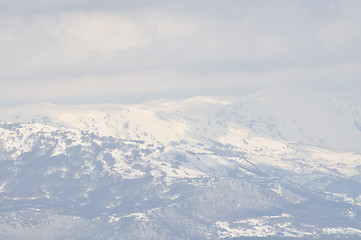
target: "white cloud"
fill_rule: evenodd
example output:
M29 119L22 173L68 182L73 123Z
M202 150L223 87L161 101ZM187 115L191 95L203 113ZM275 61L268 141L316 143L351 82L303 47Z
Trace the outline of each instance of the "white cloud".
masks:
M89 52L96 51L103 55L111 55L120 50L124 50L132 47L145 46L151 39L151 38L144 28L141 27L132 21L118 16L102 13L94 13L90 14L86 13L72 13L70 14L64 14L60 15L60 21L59 26L53 26L58 29L57 35L65 38L64 43L62 43L68 45L64 48L69 51L69 55L73 54L77 57L82 57L89 53Z
M183 38L189 36L192 25L163 13L153 13L149 16L122 16L117 14L100 12L75 12L70 13L62 13L58 15L48 15L32 16L28 19L19 17L3 17L2 22L4 22L0 30L1 50L5 51L7 56L0 59L2 63L11 63L8 69L17 72L21 69L22 71L49 70L59 67L73 65L81 61L90 54L100 55L106 57L110 56L121 55L121 51L136 48L143 48L153 41L173 36ZM9 62L8 56L12 56L13 60Z
M326 24L320 29L319 30L319 36L321 40L325 46L332 49L335 48L340 48L345 46L349 46L350 42L354 41L354 39L358 37L358 39L360 34L360 30L352 21L346 20L338 20Z
M0 101L45 101L43 100L53 101L66 100L80 98L86 98L108 96L114 98L118 96L133 94L137 95L177 91L184 92L196 90L201 93L214 92L218 89L240 89L268 87L277 84L290 84L303 86L324 85L326 89L335 82L341 84L345 83L349 80L356 81L352 76L361 75L361 62L357 63L340 64L308 68L296 68L263 72L240 72L197 76L174 70L147 71L136 73L109 75L90 75L78 77L56 77L40 80L24 81L20 84L17 82L0 82ZM157 98L161 96L153 96Z
M91 3L91 10L83 8L76 2L56 3L66 9L56 11L48 4L42 5L41 11L37 12L35 5L30 13L22 14L0 14L0 63L2 67L0 74L1 99L39 99L46 100L68 96L104 96L113 94L117 91L128 93L154 92L184 89L221 88L225 86L235 86L268 85L291 80L285 79L312 79L321 82L328 78L334 80L336 75L341 77L331 66L359 66L361 50L361 17L355 9L359 6L359 1L324 1L316 2L284 0L268 1L261 0L251 1L181 1L171 5L159 0L154 8L148 4L129 4L132 10L103 7L95 11L97 4ZM359 71L341 71L351 80L361 76Z

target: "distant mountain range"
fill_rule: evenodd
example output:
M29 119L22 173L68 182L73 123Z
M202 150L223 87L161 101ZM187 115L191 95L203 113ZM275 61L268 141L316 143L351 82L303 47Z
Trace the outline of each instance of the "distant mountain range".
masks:
M63 106L44 103L19 107L0 107L0 239L260 239L266 237L270 239L361 239L361 109L317 92L286 86L269 88L240 99L212 97L196 97L180 101L157 101L136 105L97 105Z

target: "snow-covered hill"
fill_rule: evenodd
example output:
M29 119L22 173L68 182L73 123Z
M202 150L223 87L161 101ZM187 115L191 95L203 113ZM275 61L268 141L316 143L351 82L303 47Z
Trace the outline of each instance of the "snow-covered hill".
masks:
M313 91L285 86L279 86L261 91L241 99L210 97L196 97L177 102L167 101L155 101L138 105L99 105L65 106L42 104L0 109L0 230L0 239L174 239L230 239L266 237L283 238L361 238L361 110L343 102Z
M304 89L298 89L288 86L279 86L264 90L242 99L238 102L228 105L218 115L228 124L230 122L252 130L256 134L263 135L275 139L283 139L296 144L310 145L337 150L361 152L361 136L359 112L345 103L319 93Z

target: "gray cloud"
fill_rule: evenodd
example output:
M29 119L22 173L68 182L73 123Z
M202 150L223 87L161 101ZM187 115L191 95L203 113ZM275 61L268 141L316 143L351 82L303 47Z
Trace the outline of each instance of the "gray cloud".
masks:
M223 95L228 93L225 89L268 86L273 84L286 83L313 86L331 83L337 85L348 81L353 83L352 89L359 88L361 56L361 19L357 11L361 6L360 1L292 1L288 0L270 1L221 1L217 0L205 1L178 1L172 4L167 1L69 1L15 1L1 2L0 27L0 62L2 69L0 76L0 100L6 102L18 100L27 101L51 101L79 97L89 98L93 96L100 99L119 94L149 94L154 93L154 97L161 92L182 91L186 92L204 89Z

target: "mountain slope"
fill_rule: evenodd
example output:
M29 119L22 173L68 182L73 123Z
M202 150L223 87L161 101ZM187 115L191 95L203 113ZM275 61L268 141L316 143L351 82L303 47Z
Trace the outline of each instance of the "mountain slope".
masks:
M356 126L358 111L347 104L314 92L282 86L262 91L236 101L222 98L198 97L178 102L165 101L134 105L61 106L46 104L0 109L0 179L0 238L5 239L224 239L256 238L356 239L361 237L361 162L359 130Z
M227 106L217 114L221 119L228 124L230 122L252 130L255 134L261 134L273 138L286 140L293 143L324 147L336 150L355 151L360 152L361 132L359 128L360 123L355 110L350 107L345 103L319 93L303 89L298 89L288 86L279 86L264 90L244 98L238 102Z

